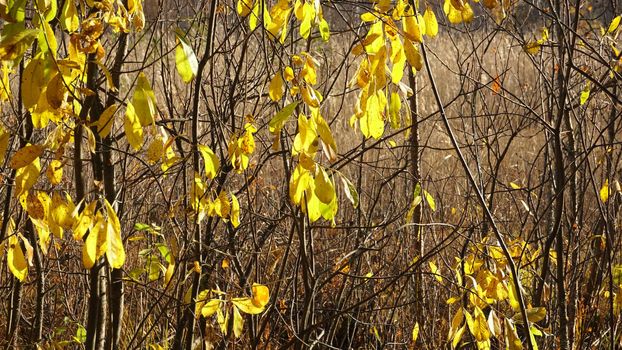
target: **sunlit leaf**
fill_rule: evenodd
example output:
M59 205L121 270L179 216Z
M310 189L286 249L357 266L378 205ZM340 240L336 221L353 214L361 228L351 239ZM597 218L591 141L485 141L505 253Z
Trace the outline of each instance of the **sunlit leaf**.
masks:
M198 61L194 52L192 48L189 44L184 37L183 33L180 31L176 32L177 45L175 53L176 67L178 72L182 78L185 83L191 82L198 73Z
M134 150L138 150L142 147L143 143L143 130L139 119L131 102L127 102L126 111L124 121L124 128L127 140Z

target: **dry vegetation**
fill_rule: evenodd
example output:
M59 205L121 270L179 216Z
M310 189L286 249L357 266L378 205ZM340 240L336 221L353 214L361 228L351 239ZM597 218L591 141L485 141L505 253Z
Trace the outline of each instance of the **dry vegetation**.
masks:
M3 243L0 281L0 347L118 349L283 348L452 348L454 316L463 308L469 312L483 311L493 333L487 347L497 350L509 346L508 334L515 332L527 349L530 335L509 295L513 291L510 265L502 256L495 226L518 268L529 321L542 334L534 338L540 349L615 349L621 345L620 212L622 194L619 187L621 150L620 57L614 57L611 46L620 49L619 30L603 35L618 7L607 3L605 13L583 1L580 20L575 26L574 3L560 2L562 16L549 15L548 6L526 2L507 7L507 18L496 24L493 13L475 2L476 18L472 24L448 24L441 5L431 2L440 24L439 36L424 40L429 67L419 70L410 82L406 73L400 87L388 83L386 90L401 92L400 126L390 127L389 116L381 138L367 138L348 122L356 109L360 91L355 79L362 57L350 53L370 28L358 16L374 8L372 3L341 1L322 2L324 16L330 20L331 38L325 43L315 26L308 41L301 38L294 18L283 45L271 39L261 25L252 32L232 1L184 3L145 1L145 30L129 33L120 71L114 69L121 36L108 29L101 39L106 54L102 62L118 80L118 94L109 92L104 74L95 77L98 100L131 101L139 72L145 73L157 97L156 127L144 127L145 145L137 152L127 141L121 112L109 138L99 136L91 123L97 139L97 155L88 152L86 134L60 152L65 169L61 184L51 185L42 173L32 191L69 194L78 205L76 162L83 163L85 203L112 195L97 174L95 159L107 148L113 155L103 174L112 177L113 198L121 224L126 257L123 267L114 270L102 256L91 270L83 268L83 243L66 230L63 237L53 237L47 255L40 252L40 235L11 191L15 174L8 161L24 143L42 144L61 123L72 129L81 123L76 115L34 130L20 99L21 69L35 54L28 50L22 63L9 78L13 96L2 102L2 126L12 135L2 173L3 218L13 218L16 228L34 248L34 259L22 283L9 270ZM316 89L324 97L320 110L337 142L338 156L333 161L321 150L314 160L333 174L339 206L334 222L322 219L313 222L290 199L290 176L298 160L291 152L299 128L293 115L276 137L268 128L273 115L298 97L290 96L291 82L279 103L267 98L270 80L304 50L319 62ZM240 203L240 226L212 215L197 223L193 202L196 145L193 136L218 156L221 167L214 180L204 178L210 198L223 191L234 193ZM246 316L242 335L235 337L231 318L224 323L224 335L215 317L194 315L194 299L199 290L218 289L230 297L251 296L253 282L268 286L270 299L261 314ZM206 55L199 85L184 83L175 68L175 27L182 28L199 61ZM240 136L247 121L258 129L248 168L238 173L231 164L228 146L233 136ZM163 134L169 137L177 160L164 172L161 160L148 161L147 147ZM59 58L66 55L69 35L52 21L59 44ZM476 349L478 339L467 329L455 348ZM474 181L470 181L443 119L447 118ZM122 320L114 322L115 293L123 284ZM550 33L537 52L527 54L525 46L541 38L544 26ZM343 176L349 180L359 197L358 206L352 205ZM44 170L56 154L47 151L40 157ZM579 101L588 80L592 89L584 104ZM430 195L419 193L418 206L413 206L417 184ZM212 11L216 11L213 32L209 27ZM420 328L416 341L412 340L415 323ZM1 239L8 243L7 229L3 226ZM297 112L310 112L302 103Z

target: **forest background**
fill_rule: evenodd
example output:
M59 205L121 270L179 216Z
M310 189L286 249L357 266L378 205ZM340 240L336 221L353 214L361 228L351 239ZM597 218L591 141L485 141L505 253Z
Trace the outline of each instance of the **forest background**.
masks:
M243 348L614 349L621 347L622 276L620 226L622 133L620 16L622 5L618 0L515 0L378 1L236 0L195 1L155 0L0 0L1 31L0 208L0 348L205 349Z

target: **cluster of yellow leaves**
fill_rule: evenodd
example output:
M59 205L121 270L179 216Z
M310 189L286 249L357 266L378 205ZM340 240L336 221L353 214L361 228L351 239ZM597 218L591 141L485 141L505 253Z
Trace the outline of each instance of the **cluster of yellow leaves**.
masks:
M457 285L465 285L465 289L460 295L454 296L447 300L447 304L453 304L466 298L468 305L459 307L452 319L447 339L451 344L452 348L456 348L467 330L474 336L479 350L491 348L490 340L494 337L505 342L507 349L522 349L521 341L518 337L514 324L521 322L520 310L517 292L511 278L509 269L500 247L494 245L481 243L474 248L461 260L457 258L455 264L451 267L454 272ZM509 243L511 256L519 261L537 258L539 251L534 249L522 240L515 240ZM538 322L546 317L546 309L542 307L528 307L527 314L530 322ZM507 315L496 315L501 309L499 304L506 299L509 307ZM529 336L541 335L541 331L533 324ZM497 306L486 315L481 311L493 304ZM437 273L438 269L436 265L430 264L433 273ZM488 251L488 256L481 255L483 251Z
M322 217L327 220L334 220L338 208L338 204L333 177L316 160L320 144L327 158L331 161L335 161L337 157L337 146L329 126L320 111L322 96L313 86L317 84L317 68L319 64L308 52L292 56L292 66L287 66L276 74L269 84L269 97L276 102L280 101L284 95L286 84L291 84L290 93L294 97L300 95L301 100L294 101L283 108L272 118L269 124L270 132L275 135L273 148L278 150L281 131L290 117L299 106L302 101L310 113L309 117L301 112L298 116L298 131L294 139L292 150L292 155L298 158L298 162L290 178L290 198L293 204L300 205L312 223Z
M250 157L255 150L255 145L254 134L258 131L252 124L247 122L245 125L241 135L235 134L232 137L228 145L228 152L231 164L238 173L241 173L248 168Z
M76 208L73 216L75 217L73 229L75 239L84 241L82 258L85 268L90 269L101 256L105 255L111 267L116 268L120 268L125 263L125 252L121 236L121 226L117 215L111 204L104 198L104 208L97 209L97 202L94 201L85 206L78 216Z
M469 23L473 20L474 16L474 12L470 5L468 0L465 1L461 0L445 0L444 5L444 11L450 23L455 24L465 23ZM497 1L495 0L488 0L483 3L490 8Z
M538 40L529 42L524 46L524 50L530 54L537 54L539 51L542 45L546 43L548 40L549 34L547 29L543 27L542 31L541 36Z
M328 41L330 36L330 31L328 23L324 18L320 1L295 0L292 7L289 0L278 0L270 9L265 0L237 0L237 13L242 17L248 17L250 30L255 30L261 20L263 26L269 34L270 39L279 39L282 44L287 36L287 26L290 16L293 12L296 19L300 24L299 29L300 36L304 39L308 39L314 26L317 26L321 36L324 41Z
M353 48L352 53L358 56L363 56L356 75L351 83L361 89L354 114L349 122L353 126L358 122L361 131L366 138L373 137L378 140L383 134L385 127L385 120L390 120L392 127L396 128L400 126L400 111L401 107L400 92L404 95L412 92L401 82L407 62L415 73L423 68L423 59L417 46L423 43L424 36L435 37L438 32L438 24L433 11L428 7L421 16L418 10L408 5L406 1L398 0L392 8L390 1L381 1L375 5L374 11L365 13L361 17L364 22L371 23L368 33L362 41ZM386 72L390 72L390 85ZM391 65L391 70L387 66L387 60ZM401 21L401 28L397 25Z
M55 191L51 197L44 191L28 191L19 196L19 201L36 231L39 246L43 254L47 255L52 236L63 240L64 230L72 230L74 239L85 241L83 249L83 263L86 268L91 268L97 259L105 254L110 265L115 268L120 268L125 262L125 252L121 236L121 228L119 220L113 207L104 199L104 209L97 209L97 201L90 202L81 212L67 193L64 197L59 193ZM19 233L13 233L15 225L10 218L7 261L10 269L15 277L23 281L28 272L28 265L25 260L32 260L32 245ZM26 248L26 254L22 249L22 245Z
M237 228L240 223L240 204L235 194L231 192L228 194L223 190L216 196L209 191L206 184L202 179L200 175L195 173L194 182L191 192L191 203L193 211L197 214L197 221L201 222L206 216L211 217L219 217L226 221L230 220L233 227Z
M240 337L243 331L244 319L241 313L245 313L251 315L259 314L263 312L270 299L268 286L255 283L252 286L252 297L241 297L225 299L226 294L218 290L205 290L199 293L196 299L195 314L197 318L201 316L208 317L217 314L217 321L222 333L226 335L228 331L229 320L232 314L233 320L233 333L236 338Z

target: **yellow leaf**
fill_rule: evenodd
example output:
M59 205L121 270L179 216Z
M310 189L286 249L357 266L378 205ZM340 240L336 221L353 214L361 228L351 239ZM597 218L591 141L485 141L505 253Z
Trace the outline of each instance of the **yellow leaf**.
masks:
M477 341L482 342L487 341L491 338L491 333L488 327L488 324L485 316L481 309L475 305L473 318L471 323L469 323L469 319L470 315L467 316L467 324L471 332ZM468 314L466 312L465 316Z
M405 35L407 39L421 43L423 42L423 39L419 24L415 15L411 8L404 17L402 21L403 30Z
M316 108L319 107L320 103L315 90L311 87L306 84L303 84L300 89L303 100L308 106Z
M464 312L463 308L459 308L455 315L451 318L451 323L449 327L449 332L447 335L447 341L450 341L454 336L464 321Z
M107 259L111 266L112 267L117 269L122 267L125 261L125 252L121 236L121 228L120 223L115 211L107 200L104 199L106 209L107 217L106 234L107 232L107 243L108 241L106 252Z
M26 277L28 273L28 265L26 260L17 234L11 233L8 240L7 262L9 269L17 279L23 282Z
M237 12L241 17L245 17L248 16L251 12L254 6L253 7L254 1L252 0L238 0L236 10L237 8Z
M156 99L155 94L145 74L141 72L138 77L132 100L132 102L141 125L146 126L151 124L154 122L156 113Z
M284 91L284 82L280 72L279 70L271 80L269 84L269 96L273 101L277 102L282 98Z
M510 318L504 318L505 327L505 338L506 348L509 350L523 350L522 343L512 322Z
M22 74L22 82L21 86L22 96L22 103L27 110L36 105L42 90L47 84L49 77L46 80L45 71L45 62L43 58L43 54L39 54L30 60L24 69L24 74Z
M302 201L304 194L312 180L313 180L308 170L304 168L299 164L298 164L295 169L290 178L289 187L290 200L295 204L299 205Z
M95 136L93 132L89 127L82 128L86 134L87 138L87 147L89 152L94 154L96 151L96 141Z
M360 121L360 127L361 131L366 138L372 137L378 139L384 134L384 122L382 113L386 104L386 98L382 90L379 90L367 98L367 104L365 113Z
M50 52L55 59L57 55L58 46L54 31L48 22L43 22L40 24L42 28L38 35L38 43L40 47L40 52Z
M72 227L74 239L81 240L88 229L90 229L94 221L96 205L97 203L96 201L92 201L92 202L88 204L80 214L81 215L77 215L77 208L72 215L75 219L73 229Z
M605 203L606 203L609 197L609 182L607 178L604 183L599 192L599 196L602 202Z
M398 129L400 126L400 117L401 101L399 96L396 92L392 92L391 95L389 105L389 113L391 125L392 129Z
M252 301L252 302L254 306L263 308L268 302L270 297L269 296L269 290L267 286L255 283L254 283L252 287L252 296L253 294Z
M420 323L416 322L413 328L412 333L412 341L415 342L416 342L417 339L419 334L419 324Z
M443 280L441 275L437 266L434 262L430 261L429 263L430 269L431 274L433 274L435 279L439 282L442 282Z
M213 179L216 175L220 167L220 163L219 159L212 150L208 146L202 145L198 145L198 149L203 159L205 171L205 176L209 178L209 179Z
M63 171L63 165L61 161L57 160L52 160L48 166L47 170L46 171L46 175L51 185L58 185L62 181Z
M618 15L612 20L608 28L607 33L612 33L618 28L622 18L622 15Z
M8 63L3 63L2 66L2 76L0 82L0 102L4 101L8 101L11 97L11 88L10 84L9 77L11 70Z
M312 22L315 18L315 14L316 15L314 6L312 4L305 1L301 8L302 8L303 19L300 25L300 34L303 39L307 39L310 35Z
M286 121L291 115L294 111L296 107L301 101L294 101L286 106L278 112L272 118L269 123L269 128L270 132L274 134L280 131Z
M510 187L513 189L518 190L522 188L521 186L513 182L510 182Z
M536 323L542 320L546 317L546 308L544 307L534 307L526 310L529 322Z
M210 299L201 309L201 315L204 317L208 317L212 315L217 312L220 307L221 301L220 299Z
M42 202L40 201L38 196L32 191L27 194L26 203L26 210L29 216L34 219L44 219L46 212Z
M4 35L0 41L0 61L15 61L21 58L25 52L30 46L39 33L39 30L33 29L23 29L23 27L18 31Z
M22 194L31 189L37 181L40 174L41 167L40 162L38 157L34 161L24 167L18 169L16 173L15 182L16 189L15 196L18 197Z
M233 307L233 329L234 335L237 339L241 336L243 329L244 320L237 307Z
M508 284L508 300L513 310L517 312L520 310L520 305L518 299L518 295L516 291L515 285L511 280Z
M67 194L65 201L57 191L52 196L51 202L49 205L50 219L57 225L63 229L71 229L74 224L74 220L72 216L73 211L75 210L75 206Z
M265 306L256 306L251 298L244 297L246 298L233 298L231 301L239 310L247 314L258 314L264 311L265 307Z
M590 95L590 82L588 81L585 86L580 95L580 105L584 105L587 101Z
M65 0L64 3L59 20L63 29L69 32L74 32L78 29L80 24L79 19L77 15L77 9L75 3L75 1L71 0Z
M237 228L240 224L240 207L239 202L237 198L233 193L234 192L230 192L231 200L231 212L230 219L232 224L234 228Z
M404 50L406 57L407 61L411 67L418 71L422 70L423 64L423 58L416 47L408 40L404 40Z
M198 73L198 61L194 52L191 46L187 42L180 31L176 32L177 44L175 55L176 65L177 70L180 75L185 83L191 82Z
M142 147L143 143L143 130L132 103L128 102L127 103L124 124L124 128L127 140L134 150L138 150Z
M318 135L322 141L326 154L331 162L335 161L337 158L337 146L329 126L328 124L322 116L318 114L317 119L316 117L317 131Z
M461 3L461 6L456 7L455 5L459 2L457 1L445 0L444 6L444 10L451 24L459 24L463 22L470 23L473 19L474 15L473 11L468 2Z
M334 185L327 172L320 166L318 173L315 177L315 194L322 203L328 204L332 201L335 196L335 192Z
M210 209L210 215L216 215L224 219L228 218L230 214L231 209L229 200L226 193L223 191L221 191L218 197L211 203L212 205Z
M95 217L94 222L86 239L83 249L82 259L85 268L90 269L93 267L98 258L102 256L106 251L108 242L107 241L106 223L99 211Z
M292 81L294 78L294 72L292 68L293 67L287 66L284 71L285 80L288 81Z
M456 331L452 339L452 349L455 349L458 345L462 337L465 332L466 328L466 324L465 324Z
M11 159L9 164L11 168L16 170L24 167L32 163L36 159L41 156L44 150L44 147L40 145L35 144L33 145L28 145L20 149L15 153Z
M430 7L427 7L423 16L424 18L426 30L426 35L427 35L431 37L435 37L438 33L438 24L437 20L433 11Z
M154 164L164 156L164 142L162 137L158 136L152 141L146 151L147 161L150 164Z

